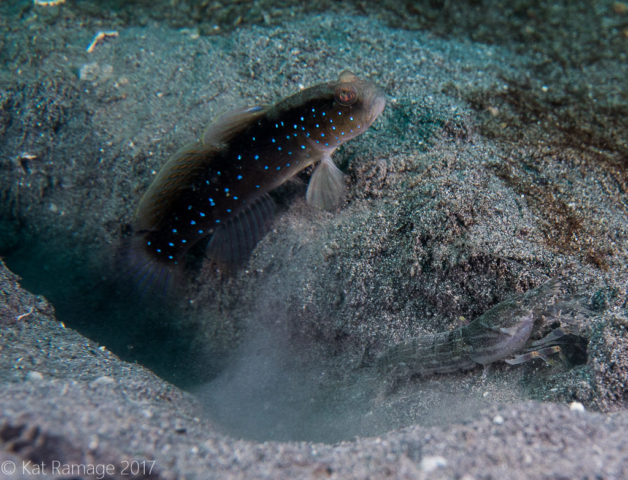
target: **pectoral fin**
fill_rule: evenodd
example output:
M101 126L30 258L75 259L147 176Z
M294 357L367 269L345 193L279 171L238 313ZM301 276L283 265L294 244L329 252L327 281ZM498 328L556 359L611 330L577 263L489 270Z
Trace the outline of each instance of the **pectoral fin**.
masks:
M271 226L274 214L274 201L266 194L257 200L251 203L237 215L218 227L212 237L207 247L207 254L216 265L225 270L232 270L246 262L257 244L266 234Z
M325 155L311 177L306 195L306 199L308 204L324 210L331 210L339 206L343 199L345 194L345 188L344 175L335 165L329 155Z

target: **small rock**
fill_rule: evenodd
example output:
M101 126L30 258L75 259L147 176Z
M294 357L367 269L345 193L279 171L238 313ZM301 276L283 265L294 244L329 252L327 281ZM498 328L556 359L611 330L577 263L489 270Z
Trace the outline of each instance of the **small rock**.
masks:
M625 15L628 11L628 4L624 2L614 2L611 7L613 12L616 14L621 15Z
M90 451L94 451L98 448L99 444L98 436L93 435L89 443L88 448Z
M429 473L441 467L446 467L447 463L446 459L441 456L425 456L421 461L420 465L422 470Z
M187 429L186 428L181 420L177 419L175 422L174 429L175 432L179 434L185 434L187 433Z
M83 81L93 81L97 79L99 74L100 68L97 62L85 64L80 68L79 73L79 79Z
M43 380L43 375L39 372L35 371L31 371L26 374L26 380L31 381L39 381Z
M584 412L585 410L585 408L583 404L575 401L570 404L570 409L571 411Z
M96 62L92 62L94 63L85 64L80 68L79 73L79 79L82 81L86 81L90 82L101 81L105 80L111 77L113 73L113 68L111 65L105 64L101 66Z
M502 425L504 422L504 418L500 415L496 415L492 420L494 424L498 425Z
M108 376L102 376L92 382L91 385L94 386L111 384L115 382L115 381L112 377Z

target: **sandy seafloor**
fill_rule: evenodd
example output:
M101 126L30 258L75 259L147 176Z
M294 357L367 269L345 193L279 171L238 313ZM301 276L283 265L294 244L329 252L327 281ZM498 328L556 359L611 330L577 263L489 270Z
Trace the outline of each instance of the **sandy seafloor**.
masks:
M320 3L262 2L225 5L209 2L68 2L46 7L15 1L0 5L0 257L0 478L103 478L96 469L111 465L105 478L280 478L628 479L628 342L626 331L628 316L628 4L617 2L515 2L507 8L496 2ZM278 206L276 222L241 271L229 277L217 272L195 251L177 297L167 302L139 300L111 289L110 257L129 230L135 206L161 164L177 149L200 135L211 118L229 109L277 101L303 87L334 79L346 67L383 87L388 106L371 129L335 152L334 159L347 176L348 197L337 212L318 212L304 203L309 171L273 194ZM481 368L446 375L381 377L369 366L387 347L410 338L458 328L460 316L471 321L501 301L539 285L551 277L561 278L565 296L586 308L586 315L548 321L532 336L537 339L564 321L587 346L587 353L549 366L538 360L513 366L498 361L485 376ZM99 31L118 33L86 51ZM75 472L52 471L53 464L78 468Z

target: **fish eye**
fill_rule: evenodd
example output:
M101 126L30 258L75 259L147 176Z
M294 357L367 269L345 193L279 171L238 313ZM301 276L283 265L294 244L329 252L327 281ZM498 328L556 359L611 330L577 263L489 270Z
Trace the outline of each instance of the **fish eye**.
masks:
M336 102L343 106L349 106L353 104L357 101L357 88L352 84L345 83L338 85L335 90L335 98Z

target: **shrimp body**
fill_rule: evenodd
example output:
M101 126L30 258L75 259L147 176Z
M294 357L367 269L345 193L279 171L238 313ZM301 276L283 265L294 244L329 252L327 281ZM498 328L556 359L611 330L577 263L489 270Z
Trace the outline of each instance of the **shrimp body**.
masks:
M376 361L376 367L379 372L385 374L401 372L424 375L436 373L449 373L459 370L468 370L480 365L486 366L496 361L503 360L524 348L528 342L536 323L554 302L560 287L558 280L553 279L532 290L500 303L467 325L449 332L421 336L393 346L383 353ZM559 352L560 348L544 345L547 354ZM512 361L508 363L520 363L533 357L516 357L525 360Z

